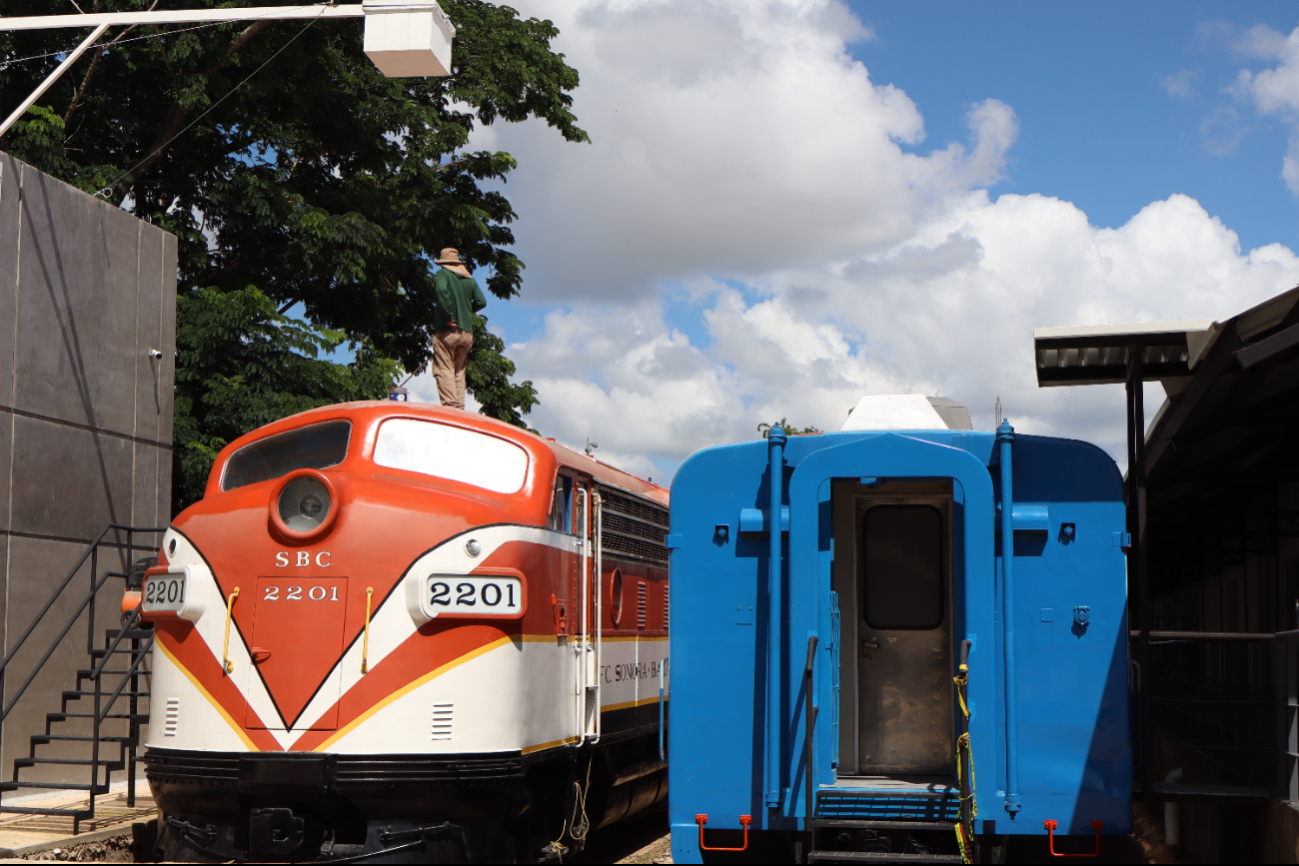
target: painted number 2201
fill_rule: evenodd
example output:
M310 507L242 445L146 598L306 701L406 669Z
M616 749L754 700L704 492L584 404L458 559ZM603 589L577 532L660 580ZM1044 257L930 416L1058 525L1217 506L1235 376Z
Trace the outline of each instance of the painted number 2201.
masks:
M427 612L433 615L441 613L516 614L522 611L522 584L517 578L503 577L478 577L447 575L431 575L427 578L425 599Z
M300 585L292 585L284 588L286 593L281 598L281 587L277 585L269 585L264 588L263 601L299 601L304 600L304 587ZM315 585L305 589L305 599L313 601L340 601L337 585L326 588L325 586Z

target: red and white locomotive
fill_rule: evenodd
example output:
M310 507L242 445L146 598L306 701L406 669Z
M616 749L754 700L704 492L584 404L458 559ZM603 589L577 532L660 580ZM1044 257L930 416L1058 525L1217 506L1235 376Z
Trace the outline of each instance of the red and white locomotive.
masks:
M160 845L167 860L260 860L388 862L534 861L580 851L589 830L662 804L667 788L660 736L668 625L667 490L552 442L479 415L420 404L370 401L315 409L264 427L225 447L213 467L204 498L175 518L143 587L142 616L156 631L146 773L162 815Z

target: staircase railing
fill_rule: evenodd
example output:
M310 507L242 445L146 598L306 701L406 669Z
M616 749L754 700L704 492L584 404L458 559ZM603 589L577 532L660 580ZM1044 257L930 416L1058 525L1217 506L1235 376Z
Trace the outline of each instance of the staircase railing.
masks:
M5 686L16 657L36 632L56 633L11 698L0 707L0 748L3 744L4 724L51 657L62 645L84 611L87 615L87 652L93 661L90 671L77 671L78 692L71 693L73 699L79 699L82 680L94 680L94 705L91 719L91 780L89 786L70 786L89 790L88 809L51 809L11 806L0 802L0 811L68 815L74 818L74 833L79 831L80 820L93 817L95 794L106 792L112 769L101 757L102 728L116 702L130 685L130 713L111 717L128 720L128 736L114 739L123 744L128 782L128 806L135 806L135 754L140 717L138 704L140 668L152 645L152 636L137 630L139 611L137 607L121 624L120 629L109 632L106 649L100 650L95 647L96 598L111 578L121 578L129 588L137 588L142 572L136 573L135 553L157 550L163 528L137 527L109 523L87 547L0 662L0 696L6 695ZM73 611L57 629L46 623L46 617L89 560L90 585ZM130 653L131 663L114 689L105 696L103 677L110 660L119 652ZM125 571L109 570L99 574L100 546L123 547L120 535L125 534ZM29 767L34 761L34 737L32 759L15 759L14 782L0 782L0 791L21 787L68 788L68 783L18 783L17 778L20 761ZM155 542L142 549L136 541L139 535L154 536ZM67 719L66 705L70 693L64 692L63 713L55 714L60 722ZM100 766L106 766L105 783L101 787L98 782ZM130 638L130 650L118 650L123 640ZM48 743L50 720L43 741ZM63 763L87 763L83 761L67 761Z

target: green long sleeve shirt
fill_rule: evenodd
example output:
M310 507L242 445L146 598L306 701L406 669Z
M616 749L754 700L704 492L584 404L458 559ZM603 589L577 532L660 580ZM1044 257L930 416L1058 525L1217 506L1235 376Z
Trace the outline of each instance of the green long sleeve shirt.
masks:
M434 275L437 305L434 315L434 332L440 333L450 329L450 322L454 321L461 329L472 332L474 328L474 313L486 307L486 300L475 280L471 277L463 277L442 266Z

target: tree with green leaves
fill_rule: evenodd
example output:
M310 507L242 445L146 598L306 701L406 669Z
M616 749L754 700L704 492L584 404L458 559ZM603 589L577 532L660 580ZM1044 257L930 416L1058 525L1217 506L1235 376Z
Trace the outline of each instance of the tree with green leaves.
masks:
M119 204L179 237L174 509L195 501L216 452L232 438L284 414L343 400L383 397L401 369L416 373L428 364L435 300L431 260L442 247L457 247L496 298L506 301L521 291L523 264L511 251L514 210L497 187L517 165L511 154L467 149L475 125L541 119L572 143L588 140L570 109L579 75L550 46L556 27L483 0L441 0L457 29L450 78L385 79L362 52L362 20L344 19L130 27L107 32L0 142L0 148L58 178ZM513 383L514 366L502 353L505 344L478 321L466 381L487 414L518 425L538 399L531 382ZM84 34L74 30L0 32L0 107L20 103ZM87 12L255 4L206 0L81 0ZM0 0L3 17L74 12L51 0ZM356 359L342 366L322 357L346 343Z
M823 432L813 426L801 428L790 425L786 418L782 417L779 421L773 423L769 422L762 422L757 425L757 430L764 439L769 437L770 432L773 427L780 427L788 435L811 435Z

